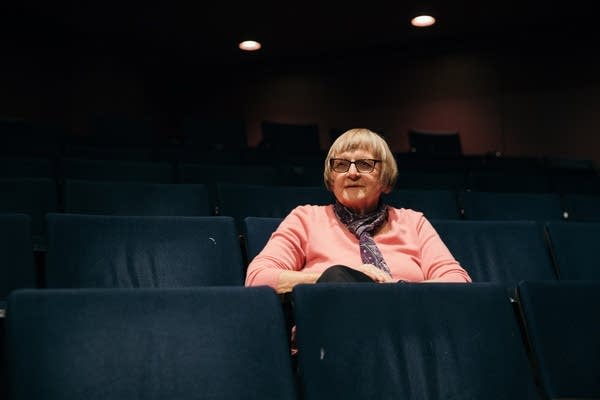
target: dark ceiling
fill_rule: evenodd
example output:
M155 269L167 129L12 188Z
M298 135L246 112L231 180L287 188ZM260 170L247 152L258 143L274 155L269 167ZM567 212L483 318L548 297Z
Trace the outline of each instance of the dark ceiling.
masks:
M2 34L4 42L20 48L61 48L76 52L118 51L123 54L150 59L178 58L187 60L191 63L216 66L303 60L312 61L399 51L415 51L442 46L478 46L492 51L499 46L535 47L548 43L570 46L594 41L595 25L587 24L593 13L576 2L486 1L433 1L417 7L417 2L348 1L344 2L286 1L271 2L185 1L122 1L114 0L69 2L60 1L2 6ZM419 29L410 26L409 19L419 8L432 11L440 23L431 28ZM237 43L244 38L257 38L265 47L259 52L245 55L237 49Z

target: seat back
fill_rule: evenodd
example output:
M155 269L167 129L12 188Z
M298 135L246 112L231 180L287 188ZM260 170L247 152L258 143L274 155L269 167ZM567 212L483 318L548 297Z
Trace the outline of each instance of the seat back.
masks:
M49 214L47 218L48 224L48 250L46 262L47 288L76 288L89 287L104 288L117 287L122 288L207 286L212 285L241 285L243 281L243 265L240 246L233 219L225 217L159 217L137 216L101 216L66 214Z
M5 179L0 179L0 185L2 188L2 194L0 197L0 213L21 213L29 215L31 219L31 233L34 246L38 249L45 248L46 237L45 214L58 211L58 203L56 183L53 179L43 178L7 178Z
M264 148L275 151L298 152L320 152L320 147L319 130L317 124L303 124L283 123L271 121L263 121L261 125L262 140L260 145Z
M184 163L179 166L178 174L180 182L187 183L197 183L209 185L215 185L220 182L227 183L243 184L266 185L277 185L281 183L281 177L277 168L271 165L215 165L213 164L207 165L196 163Z
M35 122L32 120L18 118L0 117L0 155L14 156L53 157L60 155L62 138L65 133L62 129L57 126L51 124Z
M428 219L461 219L460 206L458 205L456 192L452 190L406 190L395 190L385 195L384 200L389 205L399 208L408 208L422 212Z
M436 220L431 222L442 239L454 256L469 273L474 282L493 282L503 284L513 289L520 280L555 280L556 278L548 248L544 240L543 227L532 221L448 221Z
M459 170L429 171L421 170L401 169L398 173L396 188L402 190L408 189L433 190L463 190L466 186L465 172Z
M12 157L0 156L0 176L3 178L44 178L55 179L55 169L54 160L49 157Z
M564 220L564 212L559 195L554 193L522 193L478 192L473 192L465 191L461 195L465 219L476 220L532 220L539 221Z
M304 399L445 399L458 398L481 399L538 399L518 325L510 303L502 286L487 284L413 284L387 285L363 284L333 284L299 285L293 289L294 315L297 326L298 363L300 374L300 388Z
M600 281L574 281L542 282L528 281L520 283L518 288L519 304L525 320L525 325L541 384L547 398L577 398L600 399L600 319L597 314L600 309Z
M233 217L236 221L239 229L243 229L243 219L248 216L267 217L284 217L297 206L306 204L317 205L331 204L334 200L333 195L325 187L299 186L270 186L226 184L218 184L218 194L219 214Z
M64 185L64 208L67 213L94 214L125 215L187 216L205 216L212 215L206 186L198 184L168 184L137 182L67 180Z
M247 259L250 261L262 250L270 238L272 233L277 229L283 218L269 217L246 217L244 220L244 235Z
M136 161L93 159L62 158L60 162L60 177L64 180L68 179L91 180L120 181L135 181L161 183L172 183L175 177L173 166L166 162L154 162Z
M0 311L5 309L5 301L11 291L20 288L32 288L36 287L36 276L30 227L31 221L30 217L24 214L0 214Z
M13 400L70 399L74 400L127 399L161 400L168 399L295 399L295 394L288 344L280 302L271 288L212 287L179 289L128 289L26 290L14 292L10 298L7 325L9 398Z
M458 156L462 155L462 147L459 132L439 132L411 129L408 133L410 149L411 152L421 155L430 156Z
M542 173L535 173L528 171L505 171L504 170L476 170L469 173L467 178L468 184L468 188L474 191L491 192L524 193L548 193L552 191L548 177Z
M596 171L591 171L587 172L583 171L584 172L569 172L571 173L563 172L564 173L557 172L550 175L550 180L554 191L561 194L583 194L600 196L600 177Z
M246 141L246 125L244 120L240 118L212 118L207 116L197 115L188 115L183 118L182 127L183 140L188 147L192 147L197 149L222 151L243 149L247 146Z
M281 182L281 172L274 165L206 165L194 163L183 163L179 165L178 171L179 181L183 183L190 183L203 184L207 186L211 203L216 214L220 214L219 208L218 189L218 184L223 183L258 185L266 185L264 186L279 185Z
M584 222L589 221L600 222L600 194L579 194L569 193L562 196L565 207L569 220L574 221L580 221Z
M600 280L600 262L598 259L596 249L597 241L600 236L600 222L577 223L575 222L548 222L546 226L549 237L552 252L560 280Z

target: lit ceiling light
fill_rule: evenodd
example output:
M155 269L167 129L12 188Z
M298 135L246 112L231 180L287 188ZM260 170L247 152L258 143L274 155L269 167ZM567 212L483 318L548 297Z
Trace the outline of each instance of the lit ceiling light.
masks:
M432 25L436 22L435 18L429 15L420 15L415 17L411 20L411 24L416 27L427 27Z
M251 40L247 40L239 43L239 47L241 50L248 51L256 51L260 49L261 48L261 44L259 42Z

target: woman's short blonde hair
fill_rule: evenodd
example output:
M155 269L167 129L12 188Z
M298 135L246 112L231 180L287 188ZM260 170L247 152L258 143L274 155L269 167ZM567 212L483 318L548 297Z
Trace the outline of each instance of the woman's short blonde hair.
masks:
M331 191L333 170L332 172L330 160L347 151L362 150L368 151L372 153L374 158L381 160L381 169L380 180L383 186L389 191L393 189L395 185L398 173L396 161L386 141L378 134L368 129L360 128L355 128L345 132L336 139L330 148L326 157L324 167L324 182L327 189Z

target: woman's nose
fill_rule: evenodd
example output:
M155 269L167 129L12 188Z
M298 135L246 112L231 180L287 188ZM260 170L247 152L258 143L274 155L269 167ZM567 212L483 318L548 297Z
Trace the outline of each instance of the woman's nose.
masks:
M358 176L360 173L356 167L355 163L351 164L347 173L351 176Z

